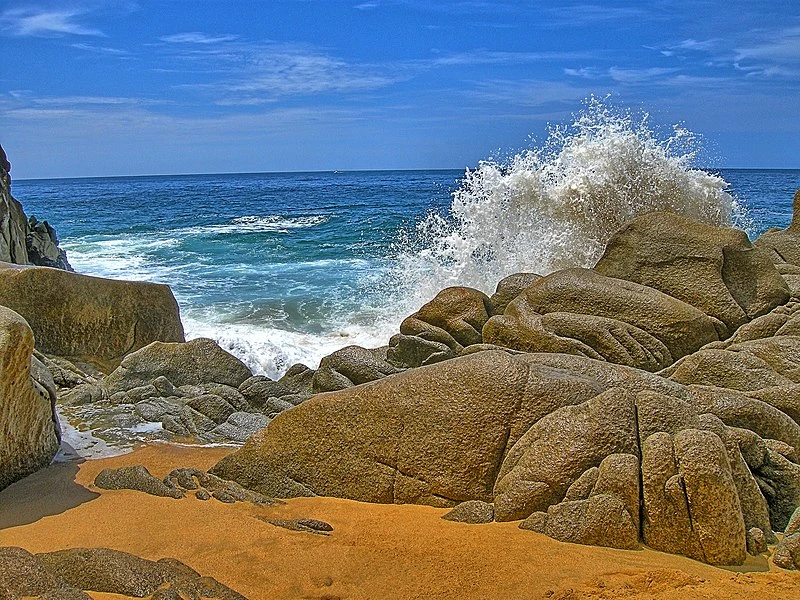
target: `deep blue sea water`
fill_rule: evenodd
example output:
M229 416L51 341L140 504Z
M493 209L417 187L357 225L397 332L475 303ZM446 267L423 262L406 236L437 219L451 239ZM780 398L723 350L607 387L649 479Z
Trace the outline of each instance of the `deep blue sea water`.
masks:
M320 357L350 343L371 346L384 345L401 320L445 285L461 283L487 288L508 270L541 270L542 248L535 254L521 251L491 272L508 240L504 232L519 227L519 207L508 201L522 185L517 179L495 186L506 203L498 209L486 193L462 183L463 171L375 171L347 172L163 176L13 181L13 192L28 213L53 224L73 266L79 272L100 276L162 282L171 286L179 302L188 337L212 336L256 370L275 376L299 360L313 367ZM753 237L770 227L786 227L791 219L793 192L800 187L800 170L724 170L719 173L747 214L735 218ZM549 244L561 244L562 255L578 243L563 237L563 223ZM455 199L452 192L470 188ZM457 263L471 261L469 270ZM576 254L576 265L586 260Z

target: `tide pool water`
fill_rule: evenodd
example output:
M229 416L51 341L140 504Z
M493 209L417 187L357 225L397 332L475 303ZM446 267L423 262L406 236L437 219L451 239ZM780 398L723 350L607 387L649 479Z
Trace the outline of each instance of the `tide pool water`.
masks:
M297 361L316 368L320 358L350 343L370 347L385 345L403 319L447 285L470 285L491 294L499 278L520 271L546 273L569 266L591 266L600 255L610 234L633 216L653 210L672 210L709 223L744 227L753 238L770 227L785 227L791 221L793 192L800 187L800 171L726 170L710 173L692 167L693 153L680 146L688 135L678 128L671 137L660 138L631 119L591 110L569 128L554 131L546 144L515 155L503 164L486 162L466 171L392 171L195 175L14 181L12 190L27 212L54 225L75 271L97 276L161 282L170 285L180 305L187 338L210 336L256 371L276 377Z

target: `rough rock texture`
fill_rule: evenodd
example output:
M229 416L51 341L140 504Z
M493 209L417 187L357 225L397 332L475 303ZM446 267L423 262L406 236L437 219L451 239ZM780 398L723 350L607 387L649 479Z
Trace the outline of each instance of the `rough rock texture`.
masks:
M244 597L210 577L204 577L176 559L147 560L124 552L105 548L76 548L34 555L21 548L3 546L0 550L0 597L12 599L28 597L57 600L79 600L91 598L83 590L130 597L158 599L207 598L222 600L246 600Z
M800 533L794 533L784 537L777 546L773 557L773 561L776 566L786 569L793 570L800 569Z
M456 505L452 510L441 517L442 519L470 524L485 524L493 521L495 515L493 505L479 500L471 500Z
M439 292L434 299L424 305L415 313L405 319L401 324L399 334L391 338L386 357L389 363L400 368L418 367L454 358L467 346L482 343L482 328L493 312L492 301L480 291L465 287L450 287Z
M32 331L23 318L15 312L0 306L0 489L49 464L56 453L60 442L60 430L54 410L56 397L54 384L48 372L33 355L34 340Z
M401 371L387 361L385 347L373 350L351 345L335 352L321 360L320 366L313 375L312 384L314 393L339 390L376 380Z
M755 246L766 251L775 264L786 263L800 267L800 190L796 190L794 197L793 216L790 226L784 230L772 229L762 235L754 242Z
M508 305L503 315L491 317L482 331L485 342L530 352L561 352L586 356L653 371L664 368L675 360L695 351L705 344L719 339L714 321L697 309L650 287L603 276L587 269L568 269L551 274L527 289Z
M40 222L33 217L27 218L20 203L11 194L11 181L10 172L11 166L1 146L0 148L0 261L18 264L29 264L56 268L72 271L64 251L58 247L58 240L54 230L47 221Z
M702 224L673 213L656 212L637 217L612 236L603 255L594 268L598 273L650 286L691 305L724 323L725 329L720 332L721 339L734 332L736 328L786 302L789 298L788 287L772 263L767 253L752 245L744 232Z
M548 367L527 364L503 352L489 351L413 370L338 392L318 395L275 418L268 428L254 435L241 450L214 466L213 473L270 496L329 495L376 502L426 503L438 506L452 506L466 499L492 500L494 482L505 453L533 423L563 404L578 404L603 391L604 385L590 379Z
M158 377L163 376L176 387L213 383L222 384L236 388L253 375L248 367L238 359L221 348L212 340L203 337L183 343L168 343L156 341L141 349L126 356L121 362L118 368L105 379L104 384L110 395L150 384Z
M125 355L139 349L156 340L169 341L183 341L183 330L176 301L168 287L160 284L120 281L91 277L48 268L17 266L2 262L0 266L0 304L15 310L27 320L36 336L36 348L44 353L87 361L109 370L113 369Z
M526 289L542 278L542 276L537 274L524 272L510 275L501 280L497 285L494 293L490 298L493 309L493 314L503 314L508 304L521 294Z
M151 495L163 497L183 498L184 494L174 487L168 486L162 481L154 477L145 467L139 465L112 469L105 469L99 473L94 482L98 488L112 490L129 489L142 491Z
M634 394L620 388L613 388L581 404L559 408L538 421L509 450L501 466L494 489L495 512L497 521L524 519L533 512L542 511L562 500L568 488L589 468L599 465L604 458L612 454L623 453L638 454L634 399Z

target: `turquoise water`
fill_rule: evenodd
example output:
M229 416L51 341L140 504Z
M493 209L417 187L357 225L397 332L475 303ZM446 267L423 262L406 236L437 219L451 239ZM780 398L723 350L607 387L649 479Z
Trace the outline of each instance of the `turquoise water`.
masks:
M462 171L371 172L207 175L13 181L13 191L27 211L54 224L73 266L79 273L169 283L178 299L188 336L213 336L258 371L276 375L298 360L312 364L322 356L346 344L382 345L395 330L400 320L447 283L414 272L415 256L422 270L430 241L419 237L417 227L432 212L448 217L453 193L461 185ZM791 195L800 185L800 171L724 170L720 172L752 221L751 236L771 227L785 227L791 219ZM425 287L424 291L403 290L404 285Z

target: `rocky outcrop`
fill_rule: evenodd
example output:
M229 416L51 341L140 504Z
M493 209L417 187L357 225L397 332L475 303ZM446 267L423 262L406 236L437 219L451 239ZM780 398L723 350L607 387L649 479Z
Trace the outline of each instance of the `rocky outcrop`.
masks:
M58 241L55 231L47 221L39 222L33 215L29 219L25 214L21 205L11 194L10 164L1 146L0 149L0 261L18 264L28 264L51 267L72 271L64 250L58 247Z
M9 309L0 306L0 489L48 465L58 450L60 439L60 431L54 410L56 397L54 384L47 371L33 355L34 338L31 329L22 317Z
M27 319L35 335L37 349L44 353L91 362L107 372L116 367L124 356L141 348L154 341L177 342L184 340L177 302L168 286L152 283L121 281L86 276L49 268L29 267L0 263L0 305L7 306Z
M510 303L503 314L490 318L482 330L484 342L530 352L552 352L576 354L653 371L664 368L675 360L695 351L705 344L718 339L715 321L696 308L650 287L604 276L588 269L569 269L554 273L536 282Z
M789 299L789 289L767 254L751 244L744 231L716 227L696 222L676 214L656 212L637 217L613 235L595 269L600 274L649 286L687 303L725 324L720 333L721 340L733 333L738 327L784 303Z
M0 596L4 598L25 598L29 597L77 600L90 598L86 591L105 593L128 597L162 600L177 598L207 598L221 600L246 600L243 596L210 577L204 577L180 561L170 558L151 561L123 552L106 548L75 548L34 555L19 547L2 547L0 551Z

